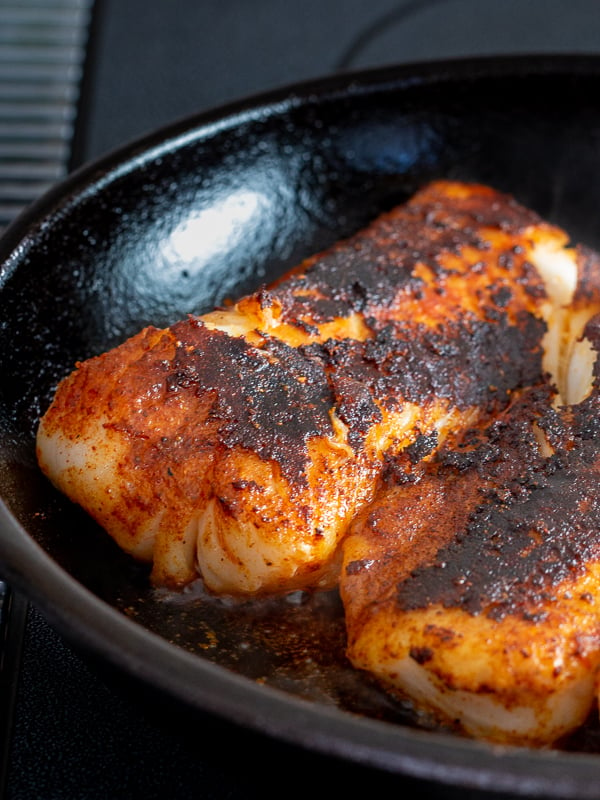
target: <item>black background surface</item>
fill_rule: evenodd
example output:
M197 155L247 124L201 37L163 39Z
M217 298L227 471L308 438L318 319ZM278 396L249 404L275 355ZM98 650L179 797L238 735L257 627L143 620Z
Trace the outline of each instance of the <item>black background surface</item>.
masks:
M87 161L172 120L259 92L341 70L452 56L524 52L597 52L600 48L600 15L595 0L510 1L448 0L397 3L392 0L303 0L293 4L271 0L103 0L97 6L73 164ZM335 794L358 796L363 792L394 792L408 798L468 796L469 792L444 792L397 777L362 769L287 747L207 719L205 727L188 728L182 720L157 718L150 699L133 698L121 687L107 682L60 639L35 609L29 609L16 709L7 796L11 800L97 798L256 798Z

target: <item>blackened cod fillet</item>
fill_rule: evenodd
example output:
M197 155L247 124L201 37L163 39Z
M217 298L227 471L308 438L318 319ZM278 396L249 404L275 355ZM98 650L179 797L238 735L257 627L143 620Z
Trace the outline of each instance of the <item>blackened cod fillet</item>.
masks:
M413 473L409 482L393 475L369 508L357 516L344 543L345 561L341 579L351 663L376 677L391 692L410 699L426 724L441 723L465 734L505 744L554 746L597 713L600 665L600 315L586 325L579 354L587 363L578 365L575 402L566 405L547 384L518 392L507 410L491 421L449 438L433 459Z
M180 321L163 330L150 326L115 349L80 364L60 385L38 428L37 449L40 467L59 489L88 511L129 554L152 563L154 585L180 589L200 575L210 591L237 594L257 594L336 584L339 572L340 544L357 512L374 498L386 462L407 451L410 464L435 451L449 433L505 409L516 389L536 383L568 361L564 351L586 321L565 313L581 274L598 270L596 258L583 248L569 248L566 234L509 198L486 186L438 181L422 189L408 203L382 215L365 229L301 264L268 289L263 288L232 306Z

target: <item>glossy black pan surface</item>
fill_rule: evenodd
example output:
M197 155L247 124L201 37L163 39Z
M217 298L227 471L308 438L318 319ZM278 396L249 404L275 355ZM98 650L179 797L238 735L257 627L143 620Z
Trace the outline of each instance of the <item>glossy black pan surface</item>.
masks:
M559 753L498 749L415 727L408 710L392 702L345 662L343 621L337 594L302 595L258 603L233 604L190 592L182 598L157 595L149 587L146 569L127 559L87 517L50 488L36 468L33 445L36 424L56 383L77 361L107 349L146 324L164 325L257 287L307 255L356 230L381 211L405 199L424 182L439 177L486 182L512 194L592 247L600 247L600 59L543 57L412 66L332 79L294 88L180 123L79 171L21 217L0 241L0 482L0 568L5 577L30 597L68 638L103 663L194 713L208 712L291 743L402 775L427 778L450 786L502 790L530 796L600 797L596 723Z

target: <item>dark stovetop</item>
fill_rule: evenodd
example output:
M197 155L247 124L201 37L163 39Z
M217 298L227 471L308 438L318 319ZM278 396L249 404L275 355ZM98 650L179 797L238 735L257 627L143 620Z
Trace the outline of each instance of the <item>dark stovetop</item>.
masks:
M523 52L599 52L600 31L595 0L505 0L501 3L483 3L479 0L404 0L298 0L294 5L271 0L105 0L97 3L72 164L86 161L174 119L260 91L333 72L436 57ZM154 717L151 700L144 704L103 679L61 640L37 610L28 608L18 684L6 795L11 800L58 800L154 797L249 798L313 792L329 781L338 793L369 787L370 791L400 791L410 798L433 797L432 789L394 776L375 773L273 743L224 725L202 731Z

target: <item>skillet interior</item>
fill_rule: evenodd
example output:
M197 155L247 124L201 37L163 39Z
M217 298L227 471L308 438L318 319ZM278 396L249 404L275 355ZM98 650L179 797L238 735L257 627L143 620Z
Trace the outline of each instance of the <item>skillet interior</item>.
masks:
M184 599L159 597L148 589L146 569L131 563L89 519L50 488L35 467L33 447L36 422L58 381L77 361L106 349L147 324L163 325L256 287L311 253L356 230L381 211L405 199L425 181L439 177L483 181L512 194L592 247L600 247L597 213L600 196L600 60L592 58L537 58L439 64L380 71L298 87L178 124L76 173L16 221L0 243L0 477L5 508L0 508L0 560L7 578L29 595L68 637L119 669L199 710L206 709L288 740L402 773L433 776L453 784L502 788L547 796L600 796L590 777L598 767L597 757L570 751L597 751L595 724L560 754L499 751L448 736L415 730L408 710L391 702L347 665L343 657L344 630L336 593L236 605L191 594ZM319 740L309 736L315 724L323 731Z

